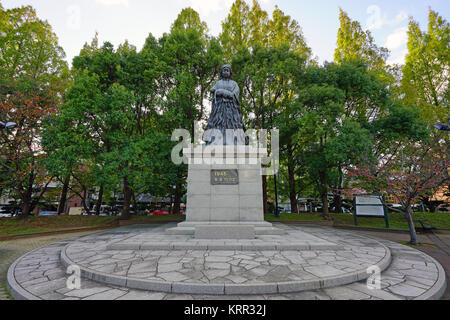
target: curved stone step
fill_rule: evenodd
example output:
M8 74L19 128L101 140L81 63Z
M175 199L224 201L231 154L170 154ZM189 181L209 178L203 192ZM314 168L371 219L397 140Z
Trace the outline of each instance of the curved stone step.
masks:
M162 281L151 279L138 278L130 276L122 276L104 272L82 265L78 262L71 259L67 252L71 245L67 245L61 252L61 262L64 267L71 265L76 265L80 268L82 277L110 285L116 285L132 289L136 289L172 293L197 294L231 295L240 294L266 294L285 293L326 288L330 287L344 285L366 279L371 275L367 271L367 265L358 270L347 272L342 271L338 274L320 277L316 277L313 279L293 281L270 281L270 277L265 282L257 281L259 282L251 281L247 283L238 284L218 282L202 283L194 279L183 281ZM380 243L378 243L384 250L384 255L369 265L378 267L381 271L385 270L389 265L391 261L390 249ZM330 265L323 265L322 270L319 266L316 270L324 274L338 271ZM299 268L305 268L300 264L293 264L288 267ZM306 270L310 270L315 267L308 266Z

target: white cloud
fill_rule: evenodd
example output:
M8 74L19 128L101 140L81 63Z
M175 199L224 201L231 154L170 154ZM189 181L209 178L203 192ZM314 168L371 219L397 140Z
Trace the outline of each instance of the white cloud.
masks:
M209 14L218 12L222 10L228 10L231 6L233 2L233 0L224 0L226 1L220 0L190 0L190 6L195 10L199 12L200 14L208 16Z
M402 50L396 54L391 56L388 60L387 63L391 65L398 64L404 64L405 62L405 58L408 52L407 48L406 50Z
M109 6L119 5L123 5L127 7L129 6L129 0L94 0L98 3Z
M395 25L401 23L409 17L405 11L401 11L396 15L394 19L389 20L386 14L382 14L380 7L376 5L372 5L367 8L366 12L370 15L369 16L366 22L366 29L370 30L374 30L379 29L385 25Z
M403 46L407 43L407 40L408 36L407 35L408 27L402 27L397 29L392 33L388 35L385 43L384 46L390 50L395 50L402 47Z
M190 0L190 6L201 14L207 16L210 14L216 13L222 11L228 12L235 0ZM270 5L273 0L259 0L259 2L262 7L266 7ZM251 7L252 5L252 0L245 0L247 4Z
M407 19L408 17L407 13L404 11L400 11L396 16L393 22L394 23L400 23Z

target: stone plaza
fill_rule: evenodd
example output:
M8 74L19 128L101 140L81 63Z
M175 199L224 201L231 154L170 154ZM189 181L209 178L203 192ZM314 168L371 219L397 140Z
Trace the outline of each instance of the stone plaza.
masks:
M446 290L445 272L440 264L429 256L415 249L396 243L362 235L352 232L317 226L275 224L285 235L261 235L252 240L245 239L227 240L196 239L190 235L170 235L165 232L175 224L160 224L162 225L132 226L108 230L53 243L25 254L10 266L7 279L10 293L15 299L54 300L92 299L98 300L133 299L161 300L166 299L294 299L411 300L439 299ZM81 270L80 288L69 288L68 281L72 274L67 272L69 266L76 266ZM370 272L374 268L380 271L380 280L378 288L371 285Z

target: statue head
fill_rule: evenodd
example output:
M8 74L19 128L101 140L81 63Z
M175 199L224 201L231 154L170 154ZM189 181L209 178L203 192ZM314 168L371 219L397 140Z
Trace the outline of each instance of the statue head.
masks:
M221 67L220 78L223 79L231 79L232 75L232 70L231 65L227 64L226 64Z

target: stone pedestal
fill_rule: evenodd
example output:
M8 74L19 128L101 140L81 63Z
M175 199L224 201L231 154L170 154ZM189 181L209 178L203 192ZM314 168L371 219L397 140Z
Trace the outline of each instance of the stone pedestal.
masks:
M207 225L232 230L234 226L246 226L254 229L254 233L248 231L248 228L235 228L235 233L242 229L242 235L235 234L236 238L254 239L254 235L267 234L283 234L283 231L272 227L272 224L264 221L262 188L261 158L266 156L268 150L261 148L254 148L250 146L200 146L194 149L188 148L183 150L184 155L188 158L189 163L187 197L186 220L175 227L166 231L171 234L205 234L204 230L196 233L196 227ZM217 237L214 237L214 232L210 232L209 238L216 238L220 240L222 232L217 232Z

